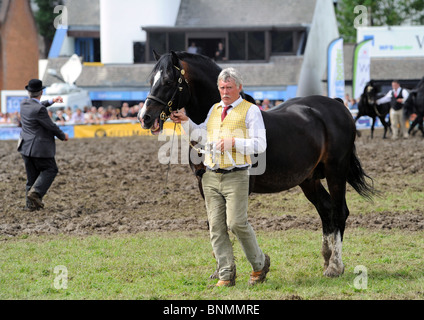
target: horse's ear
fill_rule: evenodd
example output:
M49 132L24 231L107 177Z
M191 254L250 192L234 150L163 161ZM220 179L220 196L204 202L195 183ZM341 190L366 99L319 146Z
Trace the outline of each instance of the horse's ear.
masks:
M158 61L160 59L161 55L159 55L153 48L153 52L155 60Z
M172 62L174 66L180 67L179 66L179 59L177 55L174 51L171 51Z

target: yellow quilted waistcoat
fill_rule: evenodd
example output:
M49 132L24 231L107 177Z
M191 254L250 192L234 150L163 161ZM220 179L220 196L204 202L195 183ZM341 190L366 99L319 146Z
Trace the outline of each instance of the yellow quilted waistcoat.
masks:
M245 122L246 116L247 113L252 104L245 100L243 100L240 104L232 108L223 121L221 121L222 106L214 105L214 106L207 124L207 131L208 143L215 142L224 138L240 138L244 139L248 138L248 133ZM205 161L205 165L213 168L218 163L220 168L224 169L236 165L251 164L250 156L246 156L236 151L234 147L233 147L231 152L221 154L221 152L216 152L215 163L213 163L212 154L210 153L206 155ZM228 153L231 154L232 159L229 158Z

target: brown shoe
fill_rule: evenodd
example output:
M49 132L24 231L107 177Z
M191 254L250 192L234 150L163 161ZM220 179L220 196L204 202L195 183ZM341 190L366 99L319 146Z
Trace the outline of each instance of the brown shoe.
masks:
M234 265L234 268L230 276L230 279L228 280L220 280L217 282L216 287L228 287L235 286L236 272L236 268Z
M248 283L250 284L248 285L255 285L255 284L264 282L266 280L266 276L269 271L270 263L270 258L266 253L265 255L265 260L264 267L262 270L254 272L252 272Z
M33 191L29 193L27 198L29 199L32 204L31 208L32 207L36 208L34 209L44 208L44 205L41 198L39 194Z
M235 286L235 280L219 280L216 285L216 287L228 287Z

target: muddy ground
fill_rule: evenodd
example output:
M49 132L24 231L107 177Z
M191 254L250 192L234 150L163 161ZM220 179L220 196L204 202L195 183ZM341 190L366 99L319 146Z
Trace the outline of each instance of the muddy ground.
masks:
M172 165L168 177L169 194L164 192L167 166L158 162L158 152L163 143L155 137L136 137L84 139L73 139L67 142L57 141L57 162L60 171L44 200L45 209L34 212L23 211L26 177L22 159L15 149L16 141L0 141L0 236L4 238L28 235L50 235L59 234L80 235L103 234L124 234L151 231L207 230L205 206L198 190L196 178L192 175L188 165ZM362 136L356 140L357 151L366 172L379 181L378 188L382 191L401 190L405 183L405 176L417 175L424 182L424 140L419 133L408 140L382 140L380 132L371 141L368 131L363 131ZM252 195L249 210L249 219L256 230L282 230L297 228L317 230L321 228L321 222L313 207L309 205L293 203L292 199L298 197L301 190L297 187L288 191L272 195ZM415 231L424 229L424 203L422 208L400 213L396 211L359 214L351 211L346 228L390 229L395 228ZM268 204L280 200L288 205L275 214L275 208Z

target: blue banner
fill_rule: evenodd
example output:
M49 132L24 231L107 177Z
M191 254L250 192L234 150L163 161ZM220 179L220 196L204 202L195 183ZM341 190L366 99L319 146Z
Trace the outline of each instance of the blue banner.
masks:
M245 93L250 95L251 96L256 100L261 100L265 99L274 100L283 100L285 101L290 99L296 97L297 87L297 85L289 85L285 87L285 90L249 90L248 88L244 90Z
M28 98L27 96L6 96L6 112L12 114L10 113L20 112L20 107L21 101Z
M21 129L20 127L13 127L3 126L5 127L0 127L0 140L18 140L20 135ZM62 131L68 134L69 138L74 138L74 126L59 126Z
M90 93L90 97L92 101L144 101L146 100L149 93L149 91L91 91Z

